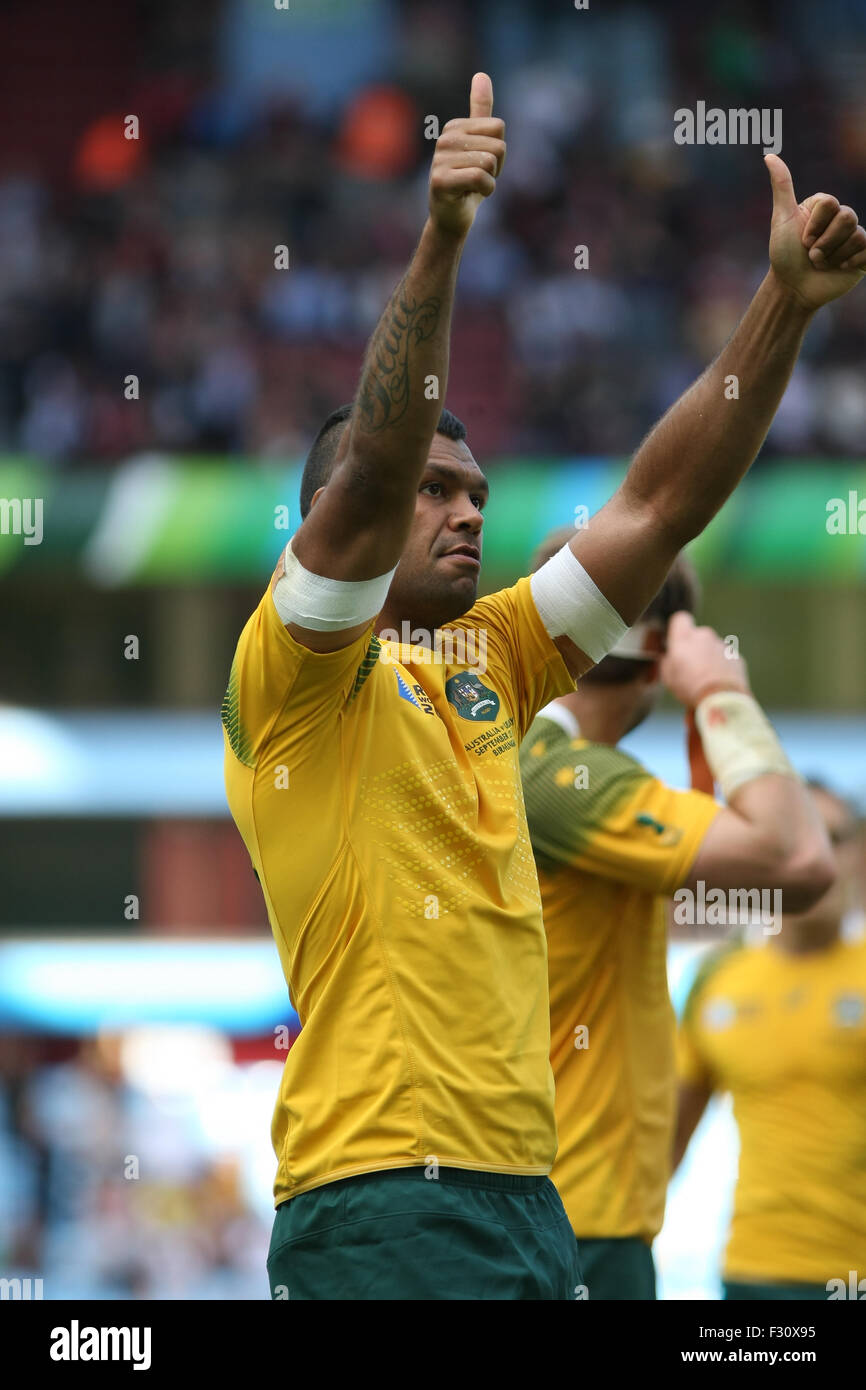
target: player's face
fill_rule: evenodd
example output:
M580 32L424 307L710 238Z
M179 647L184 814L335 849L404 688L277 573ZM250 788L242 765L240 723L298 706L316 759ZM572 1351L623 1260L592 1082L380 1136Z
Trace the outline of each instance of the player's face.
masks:
M659 677L659 665L656 661L642 664L639 679L633 683L633 706L630 720L623 732L623 736L636 728L646 720L659 703L664 687Z
M488 494L488 485L465 443L435 435L418 490L412 527L389 593L388 610L401 613L431 630L466 613L475 603L481 564L483 510Z
M835 797L824 792L813 790L812 794L833 846L837 870L837 879L825 895L807 911L796 916L796 921L805 925L831 928L838 925L846 912L856 905L857 841L857 826L847 806Z

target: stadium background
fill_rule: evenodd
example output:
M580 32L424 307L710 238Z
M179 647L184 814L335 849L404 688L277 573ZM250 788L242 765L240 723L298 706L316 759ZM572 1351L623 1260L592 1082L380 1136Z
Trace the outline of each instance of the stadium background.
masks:
M42 544L0 534L0 1274L44 1277L44 1297L266 1298L264 1258L271 1218L270 1117L292 1018L256 884L224 805L218 713L234 642L297 518L299 465L322 418L354 393L364 342L411 252L423 221L430 154L424 120L465 114L469 75L489 70L510 146L503 182L477 219L461 268L448 399L491 481L483 589L513 581L545 530L605 501L642 434L721 346L764 271L770 200L760 148L675 146L672 113L681 106L782 108L784 149L800 197L823 188L866 213L866 2L597 5L388 0L182 0L68 5L7 0L0 17L0 497L44 499ZM693 550L705 585L704 617L737 640L796 761L866 803L866 535L827 533L827 502L866 495L866 289L821 312L761 457L744 486ZM729 1119L719 1108L675 1189L658 1249L667 1297L717 1297L715 1262L736 1159ZM672 710L628 741L656 772L685 782L681 720ZM672 947L675 994L706 943ZM574 270L575 245L589 247L589 271ZM138 117L138 140L124 138L127 116ZM289 269L274 268L279 245L289 248Z

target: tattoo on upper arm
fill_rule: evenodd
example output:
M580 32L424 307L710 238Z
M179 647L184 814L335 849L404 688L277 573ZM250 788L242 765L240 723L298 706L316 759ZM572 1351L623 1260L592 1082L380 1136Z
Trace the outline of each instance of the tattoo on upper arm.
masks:
M442 303L438 297L427 298L421 305L405 292L402 283L395 292L390 304L371 341L358 395L358 426L366 433L377 433L397 423L405 413L409 403L409 366L410 348L431 337L437 328Z

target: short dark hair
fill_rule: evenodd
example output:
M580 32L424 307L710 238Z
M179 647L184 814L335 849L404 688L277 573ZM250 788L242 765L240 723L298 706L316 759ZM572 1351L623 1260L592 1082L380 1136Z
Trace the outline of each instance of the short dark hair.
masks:
M694 565L684 552L680 552L676 557L660 589L642 615L643 619L656 619L662 621L666 626L675 612L684 611L694 615L699 607L701 597L700 584Z
M312 504L312 499L318 489L326 485L332 473L340 441L354 409L354 402L350 402L334 410L323 423L312 445L303 470L300 492L300 510L302 521L308 514ZM443 408L435 432L455 441L463 441L468 433L465 426L450 410Z
M700 585L694 566L682 551L675 559L662 586L641 616L643 620L654 619L663 623L666 628L673 613L683 610L693 614L697 611L700 601ZM580 678L584 682L603 684L622 684L637 678L646 667L646 662L635 658L607 655ZM574 535L574 528L565 526L552 531L538 547L533 557L532 570L536 570L562 548Z

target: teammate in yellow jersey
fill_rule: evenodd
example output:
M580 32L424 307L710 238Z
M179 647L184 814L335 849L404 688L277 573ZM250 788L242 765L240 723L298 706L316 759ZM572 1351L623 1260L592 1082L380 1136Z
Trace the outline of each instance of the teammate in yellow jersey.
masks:
M835 885L807 912L782 916L781 930L759 945L732 946L714 952L702 962L686 1004L679 1037L680 1103L674 1161L678 1164L712 1092L731 1092L740 1139L739 1171L723 1276L726 1299L866 1299L866 939L845 940L840 929L855 886L856 822L845 801L821 788L813 792L835 849L839 872Z
M675 1023L667 987L665 898L681 887L780 889L794 902L814 899L830 881L829 851L809 801L749 689L745 669L711 629L693 626L697 586L690 564L681 555L641 620L573 692L541 710L520 752L529 829L538 868L549 955L551 1038L559 1145L552 1175L576 1235L589 1299L652 1299L656 1294L651 1243L662 1225L676 1108ZM696 711L710 764L728 793L728 809L702 791L671 789L616 745L649 715L662 688L660 675L687 708ZM557 531L542 545L535 563L542 563L561 541Z
M479 205L494 191L505 158L504 123L494 116L491 79L474 76L468 118L448 122L435 148L428 215L417 249L368 346L355 401L325 421L305 466L300 523L238 645L224 707L227 797L259 878L301 1032L287 1059L272 1129L278 1164L269 1273L274 1298L573 1298L581 1277L573 1237L549 1173L556 1150L544 928L520 785L517 747L537 712L607 652L656 592L681 544L702 529L752 462L775 412L814 311L859 282L866 264L866 232L824 194L798 206L785 165L768 156L774 195L769 271L739 327L717 360L644 441L615 497L544 568L508 589L476 602L486 484L458 421L441 409L447 390L450 320L460 257ZM738 404L725 398L729 374L749 383ZM816 235L828 254L820 269L809 258Z

